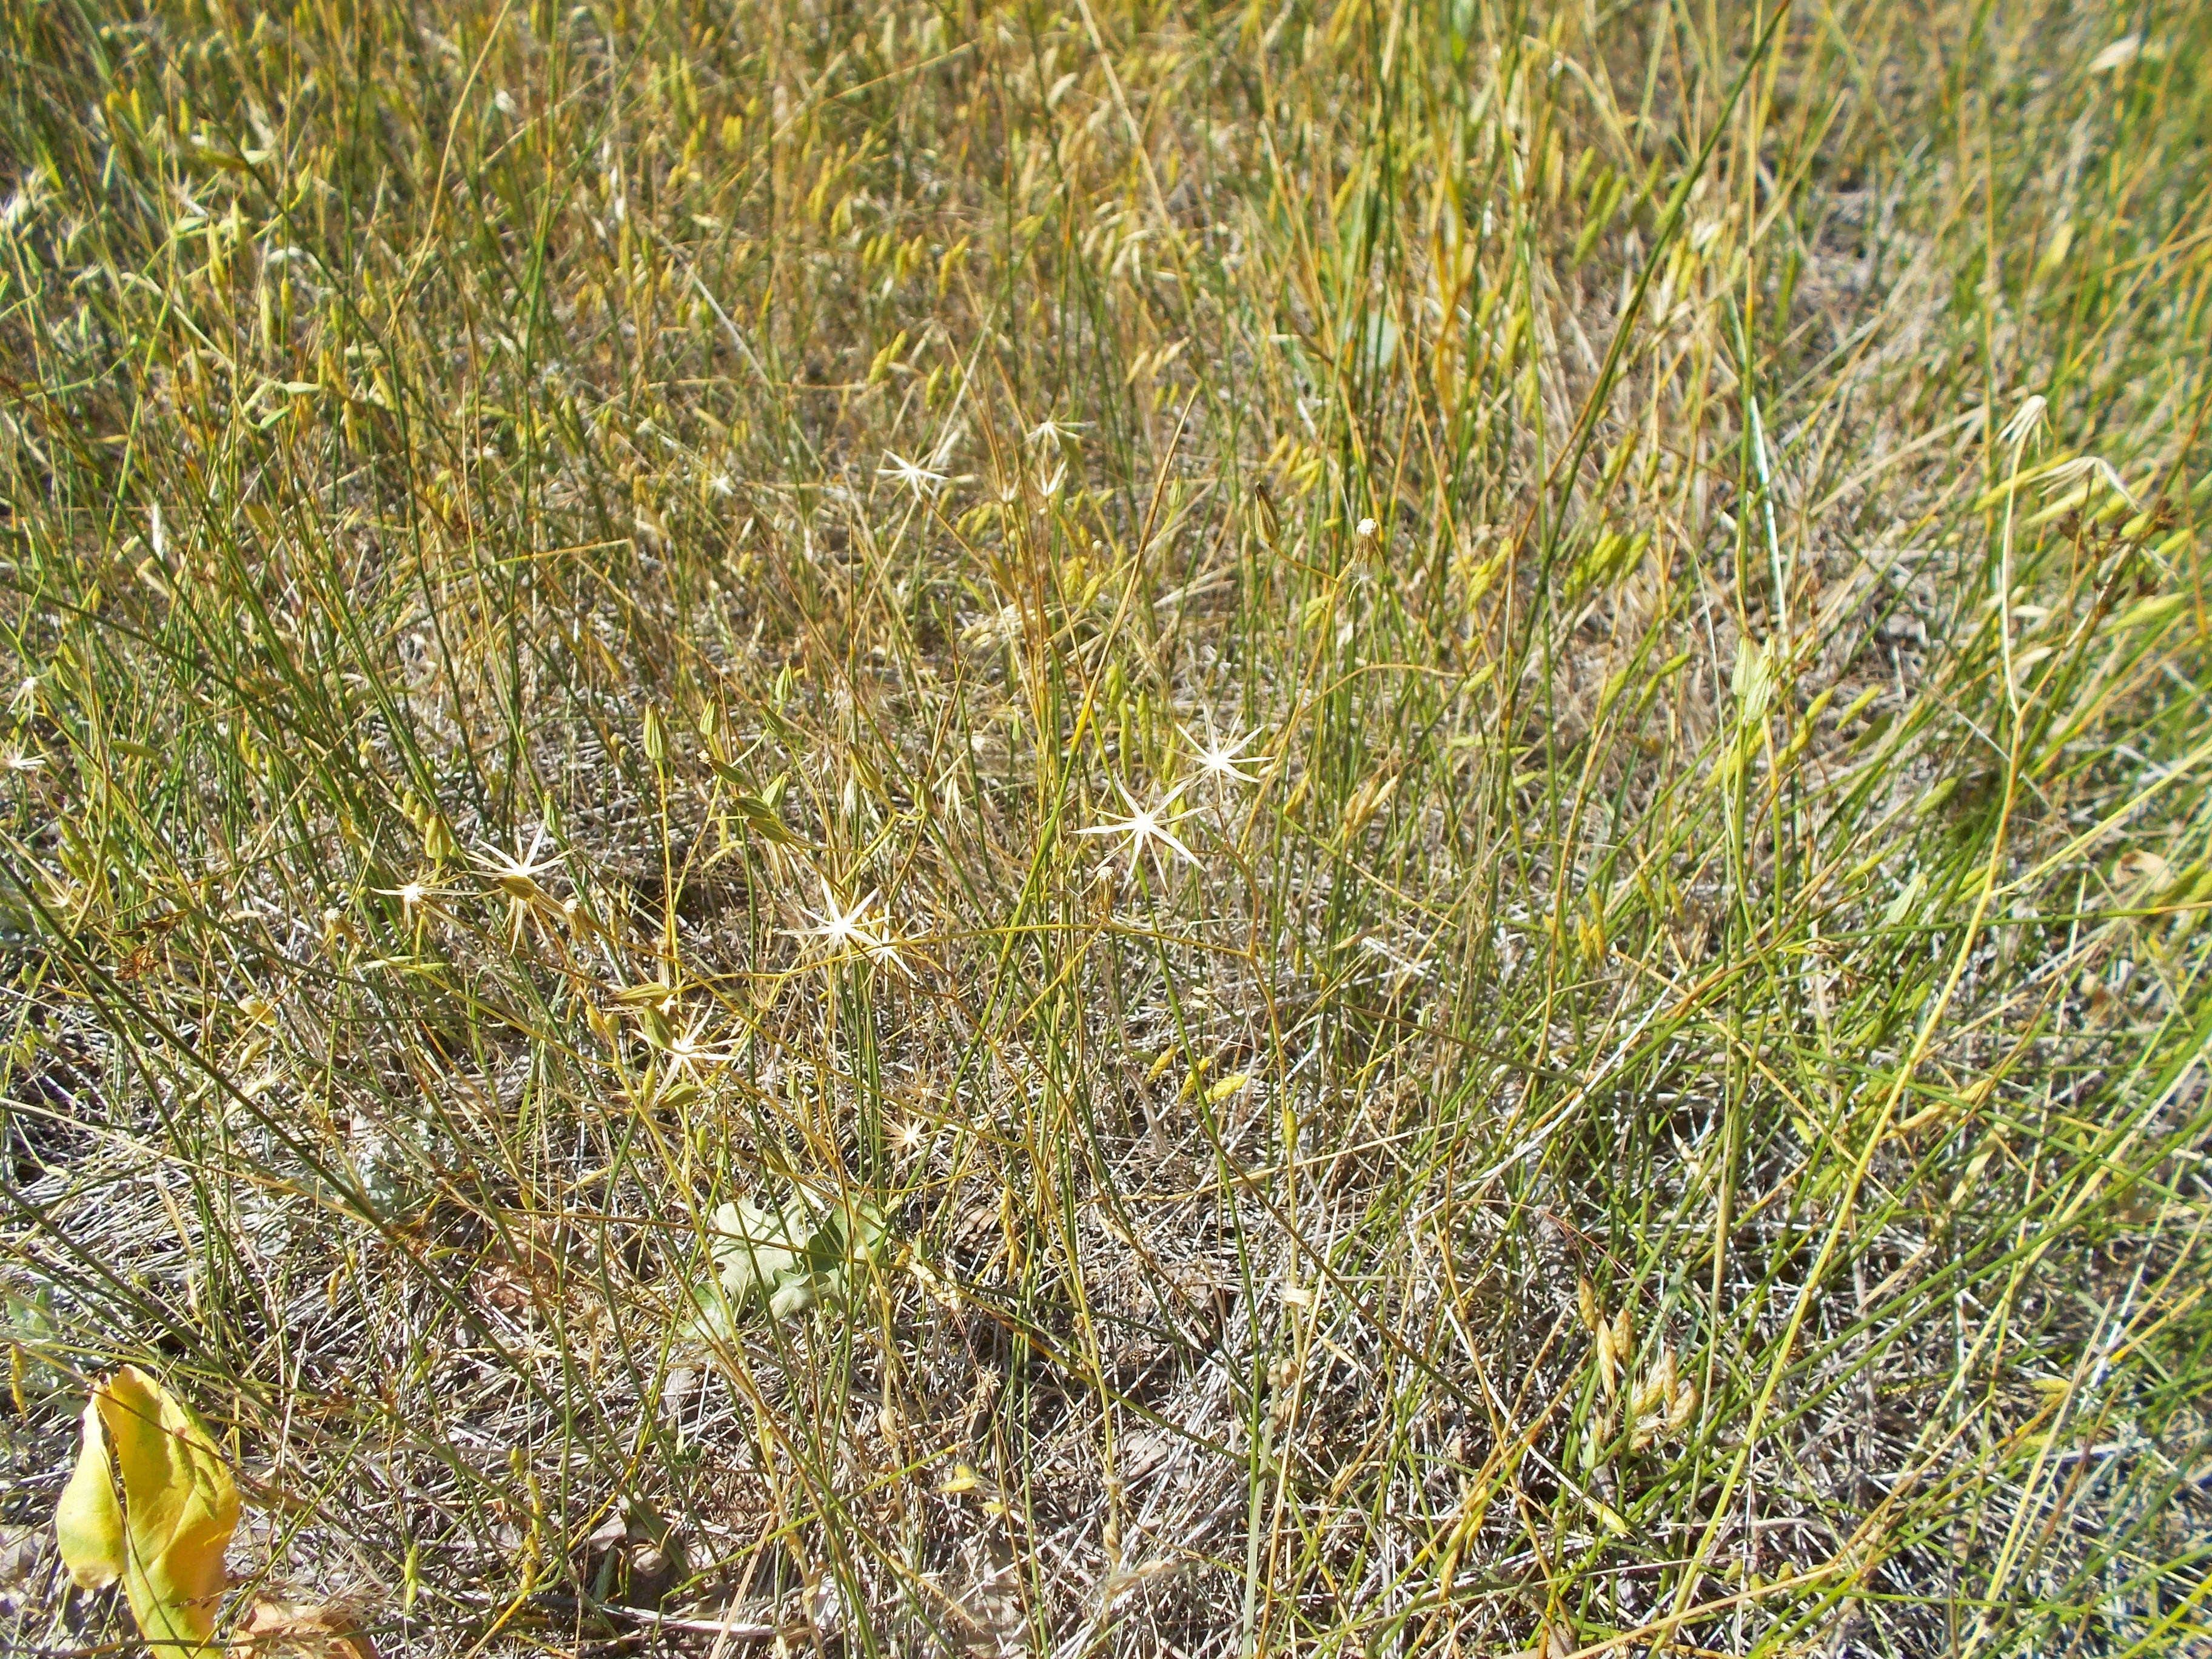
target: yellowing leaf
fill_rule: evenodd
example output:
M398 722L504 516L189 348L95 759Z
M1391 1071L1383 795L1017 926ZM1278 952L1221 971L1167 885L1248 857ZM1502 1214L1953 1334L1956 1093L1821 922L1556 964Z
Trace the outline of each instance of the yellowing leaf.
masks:
M226 1583L222 1558L239 1517L239 1498L229 1474L206 1431L191 1413L135 1367L125 1367L95 1391L86 1412L84 1448L57 1512L57 1530L71 1572L82 1583L107 1583L120 1576L135 1620L158 1659L176 1659L204 1647L213 1632L216 1601Z
M79 1458L58 1504L54 1523L62 1560L74 1580L82 1587L93 1590L111 1584L122 1576L125 1566L123 1519L114 1486L112 1468L94 1401L88 1401L83 1414L82 1445Z

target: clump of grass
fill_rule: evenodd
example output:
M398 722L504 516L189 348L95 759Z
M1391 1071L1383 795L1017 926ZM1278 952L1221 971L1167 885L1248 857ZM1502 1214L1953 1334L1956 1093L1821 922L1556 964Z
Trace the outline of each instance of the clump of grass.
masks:
M247 1498L235 1601L343 1602L388 1653L800 1644L866 1651L2182 1653L2205 1641L2207 814L2203 570L2207 21L2194 7L1269 8L532 5L4 4L4 1211L11 1646L80 1652L123 1634L39 1549L88 1378L138 1363L220 1427Z

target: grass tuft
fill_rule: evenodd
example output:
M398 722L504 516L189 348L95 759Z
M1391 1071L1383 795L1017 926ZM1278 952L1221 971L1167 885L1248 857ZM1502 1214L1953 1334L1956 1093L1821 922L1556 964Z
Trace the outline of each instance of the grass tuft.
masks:
M140 1364L211 1425L246 1497L222 1625L334 1604L390 1655L573 1652L2184 1655L2210 1643L2212 804L2203 530L2212 496L2212 11L2187 3L1550 5L906 5L0 0L0 1331L8 1350L0 1644L75 1656L125 1638L113 1598L66 1591L48 1528L91 1381Z

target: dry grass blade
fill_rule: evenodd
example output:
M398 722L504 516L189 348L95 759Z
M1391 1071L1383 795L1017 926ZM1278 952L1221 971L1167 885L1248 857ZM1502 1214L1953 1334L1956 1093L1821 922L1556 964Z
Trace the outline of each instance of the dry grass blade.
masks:
M2204 611L2212 17L2198 6L1814 4L843 8L808 1L0 5L0 1332L9 1354L0 1528L50 1537L90 1379L135 1364L200 1407L246 1500L216 1640L465 1658L551 1649L1079 1654L2186 1654L2208 1638L2212 823ZM45 1546L0 1583L0 1647L79 1652L127 1636L113 1595L71 1589Z

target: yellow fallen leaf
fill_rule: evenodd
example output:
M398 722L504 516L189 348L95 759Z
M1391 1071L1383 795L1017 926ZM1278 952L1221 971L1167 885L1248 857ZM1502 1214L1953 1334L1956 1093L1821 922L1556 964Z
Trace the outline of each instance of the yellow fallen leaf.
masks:
M122 1511L115 1491L112 1468L94 1400L88 1400L83 1414L80 1456L58 1504L54 1521L60 1555L73 1579L83 1589L97 1589L115 1583L125 1569Z
M204 1648L213 1632L216 1601L226 1584L222 1558L239 1517L239 1498L231 1476L207 1432L191 1413L137 1368L125 1366L95 1390L88 1407L80 1458L57 1510L56 1527L64 1560L79 1583L91 1587L121 1578L135 1620L157 1659L175 1659Z

